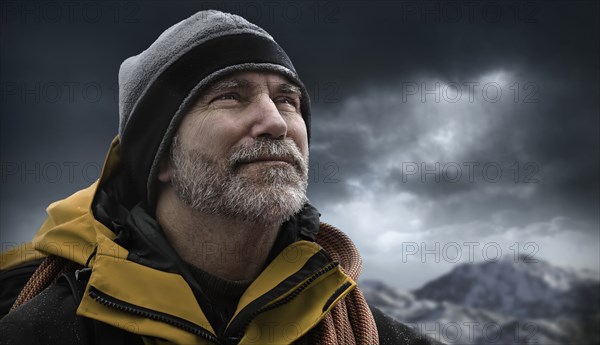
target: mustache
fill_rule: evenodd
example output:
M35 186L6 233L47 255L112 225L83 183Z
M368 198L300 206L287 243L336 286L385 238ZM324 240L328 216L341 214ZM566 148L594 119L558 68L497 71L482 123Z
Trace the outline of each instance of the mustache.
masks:
M279 160L287 162L295 166L298 170L302 172L307 169L307 165L306 160L301 153L299 149L292 139L286 139L282 140L278 139L263 138L259 138L251 145L241 146L237 146L233 148L228 160L229 166L235 169L245 163L262 160Z

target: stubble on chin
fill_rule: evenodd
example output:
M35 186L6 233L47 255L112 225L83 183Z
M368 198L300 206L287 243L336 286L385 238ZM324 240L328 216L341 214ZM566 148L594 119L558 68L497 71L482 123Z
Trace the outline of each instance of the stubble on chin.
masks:
M220 162L210 158L196 151L184 151L179 140L175 136L170 153L170 162L172 169L171 182L179 198L189 207L198 212L226 217L247 223L269 225L282 223L300 210L308 200L306 196L308 169L307 158L303 157L291 140L286 142L271 139L258 141L252 147L235 147L227 159ZM242 162L261 156L285 155L293 157L292 164L243 164Z

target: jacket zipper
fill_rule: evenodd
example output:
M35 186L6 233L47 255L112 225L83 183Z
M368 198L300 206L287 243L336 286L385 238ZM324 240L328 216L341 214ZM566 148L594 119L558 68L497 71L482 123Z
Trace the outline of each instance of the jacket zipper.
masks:
M288 303L298 296L298 295L318 278L324 274L332 270L340 264L337 262L332 262L324 267L308 279L294 290L294 291L284 298L272 304L261 308L251 314L243 325L238 333L238 337L236 338L231 337L228 339L237 339L238 341L242 338L244 333L251 322L253 320L260 314L271 310L279 307Z
M221 344L218 338L202 328L188 321L166 314L135 306L107 295L92 287L89 289L89 296L98 302L106 306L117 310L127 312L139 316L161 322L168 324L188 332L204 338L217 344Z
M188 332L202 337L217 344L222 344L219 339L204 329L189 322L170 315L135 306L107 295L92 287L89 289L89 296L98 302L108 307L168 324ZM253 319L262 313L276 308L288 303L298 296L298 295L318 278L324 274L332 270L340 264L337 262L331 262L309 278L286 297L279 301L259 309L252 313L247 319L237 334L237 337L225 336L227 343L231 343L238 344L247 328ZM225 334L234 333L225 331Z

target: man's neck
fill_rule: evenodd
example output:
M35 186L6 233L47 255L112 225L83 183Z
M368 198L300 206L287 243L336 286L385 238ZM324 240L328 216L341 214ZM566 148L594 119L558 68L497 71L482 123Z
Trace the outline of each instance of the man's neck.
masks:
M267 227L260 225L244 223L219 216L199 213L191 209L178 198L172 188L164 192L158 201L156 211L157 219L171 245L183 260L213 275L234 281L255 279L260 273L277 236L280 224Z

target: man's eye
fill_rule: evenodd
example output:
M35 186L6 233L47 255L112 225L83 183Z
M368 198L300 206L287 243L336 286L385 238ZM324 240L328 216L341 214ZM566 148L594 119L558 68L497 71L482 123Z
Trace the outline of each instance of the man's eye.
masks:
M297 109L299 105L299 101L297 99L290 97L278 97L273 101L276 103L284 104L288 104Z
M221 101L236 100L240 100L241 98L239 94L235 93L226 93L217 96L212 100L215 101Z

